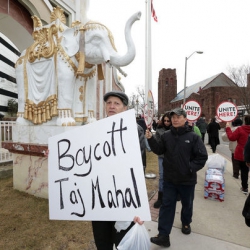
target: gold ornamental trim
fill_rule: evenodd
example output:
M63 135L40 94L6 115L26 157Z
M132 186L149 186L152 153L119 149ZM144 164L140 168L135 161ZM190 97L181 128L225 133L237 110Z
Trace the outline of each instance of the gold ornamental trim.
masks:
M35 15L31 17L33 21L33 26L34 30L39 27L42 27L42 23L40 19L40 18Z
M58 7L54 7L50 17L51 22L56 21L58 19L64 24L66 24L66 17L65 17L63 9L61 9L61 8L57 6Z
M57 100L57 95L50 95L46 100L46 101L39 102L38 104L35 104L32 100L26 99L25 105L24 118L30 121L35 124L35 125L44 123L53 118L51 117L57 116L58 114L57 106L58 98Z
M34 31L32 35L34 40L34 43L28 48L30 49L26 51L26 56L27 56L30 63L33 63L36 59L40 60L40 58L47 58L45 59L52 57L56 51L56 47L54 39L54 35L55 36L57 41L58 39L58 28L54 24L47 28L43 28L39 30Z

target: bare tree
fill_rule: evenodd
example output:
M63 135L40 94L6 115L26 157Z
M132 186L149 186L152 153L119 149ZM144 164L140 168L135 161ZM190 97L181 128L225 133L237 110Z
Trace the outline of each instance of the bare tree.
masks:
M132 93L132 94L129 98L129 108L134 108L136 111L137 116L143 114L144 112L144 108L146 104L147 99L146 101L147 96L145 94L145 90L144 86L140 85L139 84L136 88L136 93ZM158 104L154 103L154 107L155 113L156 115L158 113L157 109L157 105Z
M14 116L16 116L18 109L18 103L17 103L16 99L9 99L8 102L8 115L9 113L11 117Z
M139 84L136 88L136 93L132 93L132 94L129 98L129 108L132 109L132 108L136 110L136 114L137 116L143 114L144 110L145 102L145 91L143 86L139 86Z
M237 68L235 67L229 67L228 69L229 73L229 77L234 81L236 85L236 89L237 93L240 98L239 100L242 106L244 106L249 115L250 113L250 82L248 85L247 80L248 77L250 78L250 74L249 76L248 75L250 72L250 65L243 65Z

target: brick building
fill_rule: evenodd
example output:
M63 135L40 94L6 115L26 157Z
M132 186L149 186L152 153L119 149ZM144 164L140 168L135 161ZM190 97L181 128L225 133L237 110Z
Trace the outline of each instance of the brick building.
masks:
M237 105L241 105L239 102L239 92L235 91L236 84L222 72L216 75L197 83L190 86L186 87L186 102L190 100L194 100L198 102L201 106L202 110L202 116L206 116L206 120L210 119L216 115L216 109L219 104L224 101L231 101ZM159 73L158 84L158 113L162 114L174 108L179 107L183 104L184 94L184 89L177 93L177 78L175 69L167 69L163 68Z

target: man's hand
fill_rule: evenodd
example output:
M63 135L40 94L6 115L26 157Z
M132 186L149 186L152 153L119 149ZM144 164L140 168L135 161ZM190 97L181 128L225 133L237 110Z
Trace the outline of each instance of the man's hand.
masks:
M246 162L246 167L247 165L250 169L250 162Z
M143 221L141 221L139 217L135 216L133 220L134 222L135 223L139 223L137 224L141 225L145 222Z
M152 136L152 134L149 130L148 128L145 133L145 137L148 139L150 139Z
M231 127L231 122L227 122L226 125L226 127Z

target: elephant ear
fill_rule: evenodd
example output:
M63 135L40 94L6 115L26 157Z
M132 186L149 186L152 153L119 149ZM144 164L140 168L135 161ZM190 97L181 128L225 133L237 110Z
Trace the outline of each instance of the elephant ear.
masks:
M79 50L79 33L81 32L76 32L76 29L74 28L70 28L66 30L65 30L62 35L62 39L61 44L68 56L71 57L75 55Z

